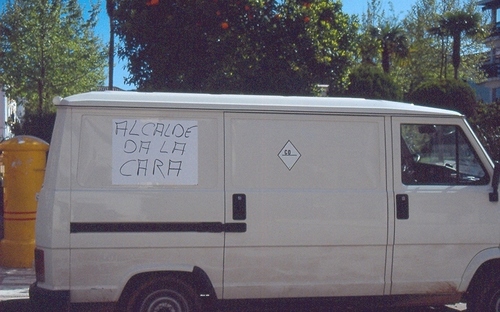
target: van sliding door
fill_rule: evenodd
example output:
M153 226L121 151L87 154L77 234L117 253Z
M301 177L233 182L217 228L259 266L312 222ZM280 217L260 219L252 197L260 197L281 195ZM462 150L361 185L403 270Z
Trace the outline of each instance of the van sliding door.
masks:
M386 181L386 149L383 117L362 117L285 114L246 114L226 113L225 118L225 134L226 224L232 224L234 231L225 232L224 299L245 298L313 297L367 295L382 295L384 291L387 239L387 223L388 213Z

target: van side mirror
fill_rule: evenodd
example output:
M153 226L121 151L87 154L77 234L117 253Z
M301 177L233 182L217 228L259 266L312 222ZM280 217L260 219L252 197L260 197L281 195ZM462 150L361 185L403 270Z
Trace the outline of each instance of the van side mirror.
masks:
M493 175L492 180L492 186L493 190L490 194L489 192L489 198L490 202L497 202L499 201L498 190L500 175L500 164L499 162L495 162L495 166Z

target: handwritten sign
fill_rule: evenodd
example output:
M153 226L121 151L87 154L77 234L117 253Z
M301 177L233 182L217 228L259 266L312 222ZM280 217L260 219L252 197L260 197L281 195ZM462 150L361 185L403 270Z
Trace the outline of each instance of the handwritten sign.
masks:
M113 119L112 131L112 149L113 153L112 168L112 183L119 185L198 185L198 121L174 120L117 119Z

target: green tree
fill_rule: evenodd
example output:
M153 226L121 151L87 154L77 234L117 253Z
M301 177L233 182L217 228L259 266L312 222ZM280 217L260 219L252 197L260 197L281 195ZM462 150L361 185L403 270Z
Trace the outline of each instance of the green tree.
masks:
M131 75L127 81L138 86L140 90L164 90L173 91L287 94L311 94L318 83L330 84L330 90L337 92L345 87L349 68L353 63L355 52L356 20L341 12L341 3L337 0L294 1L234 0L201 0L153 1L129 0L119 2L116 13L117 33L124 43L118 54L128 60L128 67Z
M362 28L360 34L360 52L362 64L379 64L385 73L390 75L391 87L398 86L398 94L402 94L403 86L399 78L402 67L407 66L408 60L411 56L410 51L410 40L400 21L400 16L395 13L391 2L386 2L383 7L381 0L369 0L367 3L367 10L362 16ZM390 10L383 9L386 5Z
M64 96L89 90L101 84L104 79L104 71L106 56L104 46L93 32L96 23L98 10L96 5L91 11L89 19L85 20L77 0L18 0L12 2L8 0L0 17L0 80L6 88L6 93L10 98L19 99L24 104L26 112L40 115L54 110L52 100L54 96Z
M216 60L209 52L208 39L212 32L221 31L221 26L214 17L223 14L217 8L217 2L189 0L185 1L174 1L148 2L141 0L118 1L115 12L116 28L116 33L121 39L122 44L117 53L122 57L128 59L128 68L130 75L126 82L137 86L140 91L203 91L203 83L216 69Z
M385 13L382 9L382 5L380 0L371 0L367 2L367 8L366 12L362 14L361 20L360 33L358 37L359 43L359 53L361 64L368 64L375 65L380 56L380 45L377 38L372 33L377 26L385 22Z
M477 105L476 95L473 89L465 82L455 79L437 79L423 83L413 92L408 96L408 100L417 104L440 108L448 109L457 111L469 117L473 117L476 111Z
M481 22L481 15L476 12L473 13L465 11L459 10L445 13L439 21L439 28L443 34L450 36L453 40L452 47L452 62L454 69L454 78L458 80L458 72L461 60L461 49L462 35L472 37L480 35L482 33Z
M402 22L410 43L410 56L397 73L397 80L403 87L405 94L411 93L422 83L429 80L445 78L454 74L449 57L452 53L452 41L449 36L445 36L444 29L440 29L440 21L447 12L463 11L473 15L478 11L477 1L473 0L417 0L409 10ZM471 37L463 36L461 43L461 53L460 72L462 76L478 82L485 77L480 67L483 58L484 44L480 37Z
M446 69L448 61L447 45L448 41L448 37L443 28L439 27L433 27L428 30L430 34L437 37L441 44L441 50L440 65L439 78L446 78Z
M409 42L406 34L400 26L387 23L380 27L372 27L370 30L372 37L376 38L380 41L381 61L382 67L385 73L390 73L391 63L391 59L393 56L401 58L409 57Z
M345 95L352 97L357 97L373 99L400 100L401 98L401 93L400 88L388 74L378 67L371 65L362 65L353 70L353 71L349 76L349 85Z

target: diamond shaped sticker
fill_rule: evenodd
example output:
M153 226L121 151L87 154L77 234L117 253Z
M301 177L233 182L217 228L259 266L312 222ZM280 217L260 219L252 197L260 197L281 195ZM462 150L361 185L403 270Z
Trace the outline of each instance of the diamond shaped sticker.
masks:
M291 170L301 156L299 152L289 139L284 147L281 150L278 155L278 156L289 170Z

